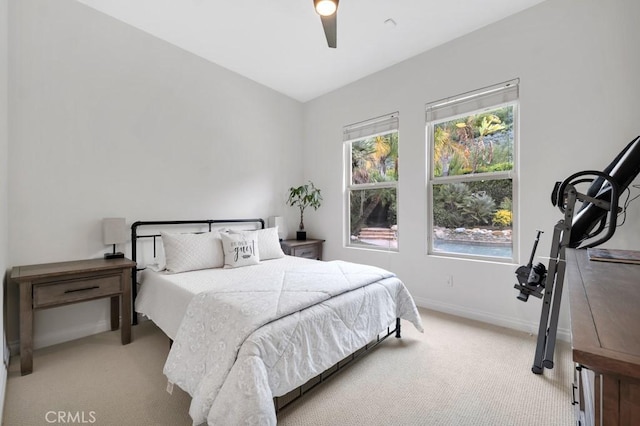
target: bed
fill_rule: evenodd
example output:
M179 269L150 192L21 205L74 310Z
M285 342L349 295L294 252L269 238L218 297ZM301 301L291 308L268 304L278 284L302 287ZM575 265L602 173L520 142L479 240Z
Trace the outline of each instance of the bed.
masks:
M173 342L163 370L171 387L176 384L192 396L189 413L195 424L276 424L277 399L298 389L300 395L304 387L370 346L393 334L400 338L400 318L407 320L422 332L422 324L414 302L404 285L394 274L379 268L342 261L325 262L283 255L275 228L265 228L262 219L242 220L165 221L137 222L132 225L132 254L138 265L137 280L140 284L140 292L134 295L136 312L150 318ZM152 231L139 233L141 227ZM191 227L184 233L183 226Z

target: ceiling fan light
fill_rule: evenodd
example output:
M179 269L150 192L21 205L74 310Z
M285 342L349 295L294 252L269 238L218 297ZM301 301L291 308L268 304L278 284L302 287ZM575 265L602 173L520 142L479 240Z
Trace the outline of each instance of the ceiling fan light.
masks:
M315 0L315 8L318 14L322 16L329 16L335 13L337 9L337 1L333 0Z

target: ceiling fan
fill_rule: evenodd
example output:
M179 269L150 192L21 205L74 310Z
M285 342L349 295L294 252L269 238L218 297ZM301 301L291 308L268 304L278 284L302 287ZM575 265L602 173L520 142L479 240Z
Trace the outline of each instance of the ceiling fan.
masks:
M315 9L320 16L327 41L329 48L336 48L337 44L337 11L339 0L313 0Z

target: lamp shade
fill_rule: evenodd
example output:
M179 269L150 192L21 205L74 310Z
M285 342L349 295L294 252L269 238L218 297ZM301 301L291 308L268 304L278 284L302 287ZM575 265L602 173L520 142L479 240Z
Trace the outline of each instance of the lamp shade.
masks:
M125 218L104 218L102 222L103 230L103 241L105 245L118 244L125 243L127 239L126 223Z
M285 239L287 235L287 231L285 222L283 217L279 216L273 216L268 218L268 227L277 227L278 229L278 235L281 240Z

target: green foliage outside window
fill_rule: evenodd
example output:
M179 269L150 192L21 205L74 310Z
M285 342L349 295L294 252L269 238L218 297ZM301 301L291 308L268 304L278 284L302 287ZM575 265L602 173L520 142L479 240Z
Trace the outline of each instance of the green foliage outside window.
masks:
M351 143L351 175L352 185L392 182L398 182L398 132L393 132L385 134L367 138ZM397 209L396 204L397 196L395 187L381 187L377 188L355 189L350 190L350 229L351 235L357 235L362 228L372 226L389 228L397 223Z
M372 137L351 143L352 181L353 184L359 184L390 181L398 181L398 133L394 132L388 134Z
M433 217L435 226L449 228L468 228L480 226L492 226L502 228L511 226L511 203L512 183L510 179L487 181L475 181L463 183L437 184L433 186ZM501 200L500 206L496 205L495 199ZM497 212L508 212L508 221L506 214Z
M510 105L475 114L455 118L434 124L433 131L434 142L433 157L434 177L477 175L485 173L509 171L513 169L514 121L514 106ZM512 223L512 179L497 179L493 180L482 180L474 179L464 182L433 185L433 209L434 225L449 228L492 227L499 228L509 228Z
M496 109L434 124L434 176L437 177L513 170L513 106L507 106Z

